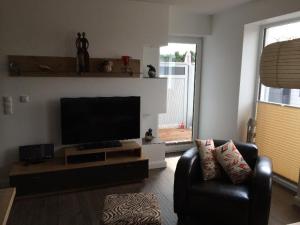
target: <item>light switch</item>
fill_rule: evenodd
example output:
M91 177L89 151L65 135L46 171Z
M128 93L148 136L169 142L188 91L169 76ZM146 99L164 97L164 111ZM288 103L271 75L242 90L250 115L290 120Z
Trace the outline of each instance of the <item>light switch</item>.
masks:
M30 102L30 97L26 95L23 95L19 97L19 101L22 103L26 103Z
M4 96L3 99L3 105L4 113L5 115L9 115L13 114L13 98L10 96Z

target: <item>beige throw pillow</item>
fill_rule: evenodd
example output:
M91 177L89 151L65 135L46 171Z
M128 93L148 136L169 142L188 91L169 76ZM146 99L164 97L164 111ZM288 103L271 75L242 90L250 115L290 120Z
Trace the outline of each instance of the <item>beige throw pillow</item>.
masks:
M220 167L216 159L214 154L215 148L214 144L213 139L204 140L196 139L195 141L197 145L201 159L201 163L203 178L205 180L210 180L219 177L221 173Z
M247 180L247 178L251 175L252 171L251 169L238 150L232 141L231 139L230 141L229 141L223 145L216 148L215 147L215 152L217 160L223 168L234 184L237 184L242 183Z

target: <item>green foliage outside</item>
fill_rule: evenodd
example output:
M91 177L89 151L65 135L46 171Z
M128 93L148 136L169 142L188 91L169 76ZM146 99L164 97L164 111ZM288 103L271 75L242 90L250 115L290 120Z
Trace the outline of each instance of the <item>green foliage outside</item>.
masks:
M184 62L186 54L187 53L181 54L177 51L176 50L175 54L170 54L160 55L160 61L163 62ZM195 52L191 51L190 50L192 62L195 63L195 54L196 56Z

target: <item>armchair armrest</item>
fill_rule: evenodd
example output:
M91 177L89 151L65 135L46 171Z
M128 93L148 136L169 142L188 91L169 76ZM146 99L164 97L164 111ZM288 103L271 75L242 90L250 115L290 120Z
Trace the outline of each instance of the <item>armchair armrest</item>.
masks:
M186 151L180 158L177 164L175 173L174 182L174 191L173 195L174 203L174 211L179 215L184 215L185 206L187 202L187 196L188 190L191 185L193 181L197 180L201 181L202 179L202 175L200 163L200 158L197 146Z
M272 164L271 160L267 157L258 157L257 160L252 179L251 188L252 199L251 208L251 218L252 220L250 224L261 225L267 225L268 223L270 208L271 197L272 185Z

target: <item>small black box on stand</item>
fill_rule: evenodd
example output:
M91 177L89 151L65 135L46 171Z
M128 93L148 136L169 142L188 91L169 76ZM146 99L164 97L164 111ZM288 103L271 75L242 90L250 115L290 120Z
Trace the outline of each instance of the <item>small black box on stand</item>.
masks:
M20 146L19 149L19 160L23 162L30 163L37 163L42 162L48 159L53 159L54 157L54 144L40 144L38 145L32 145Z

